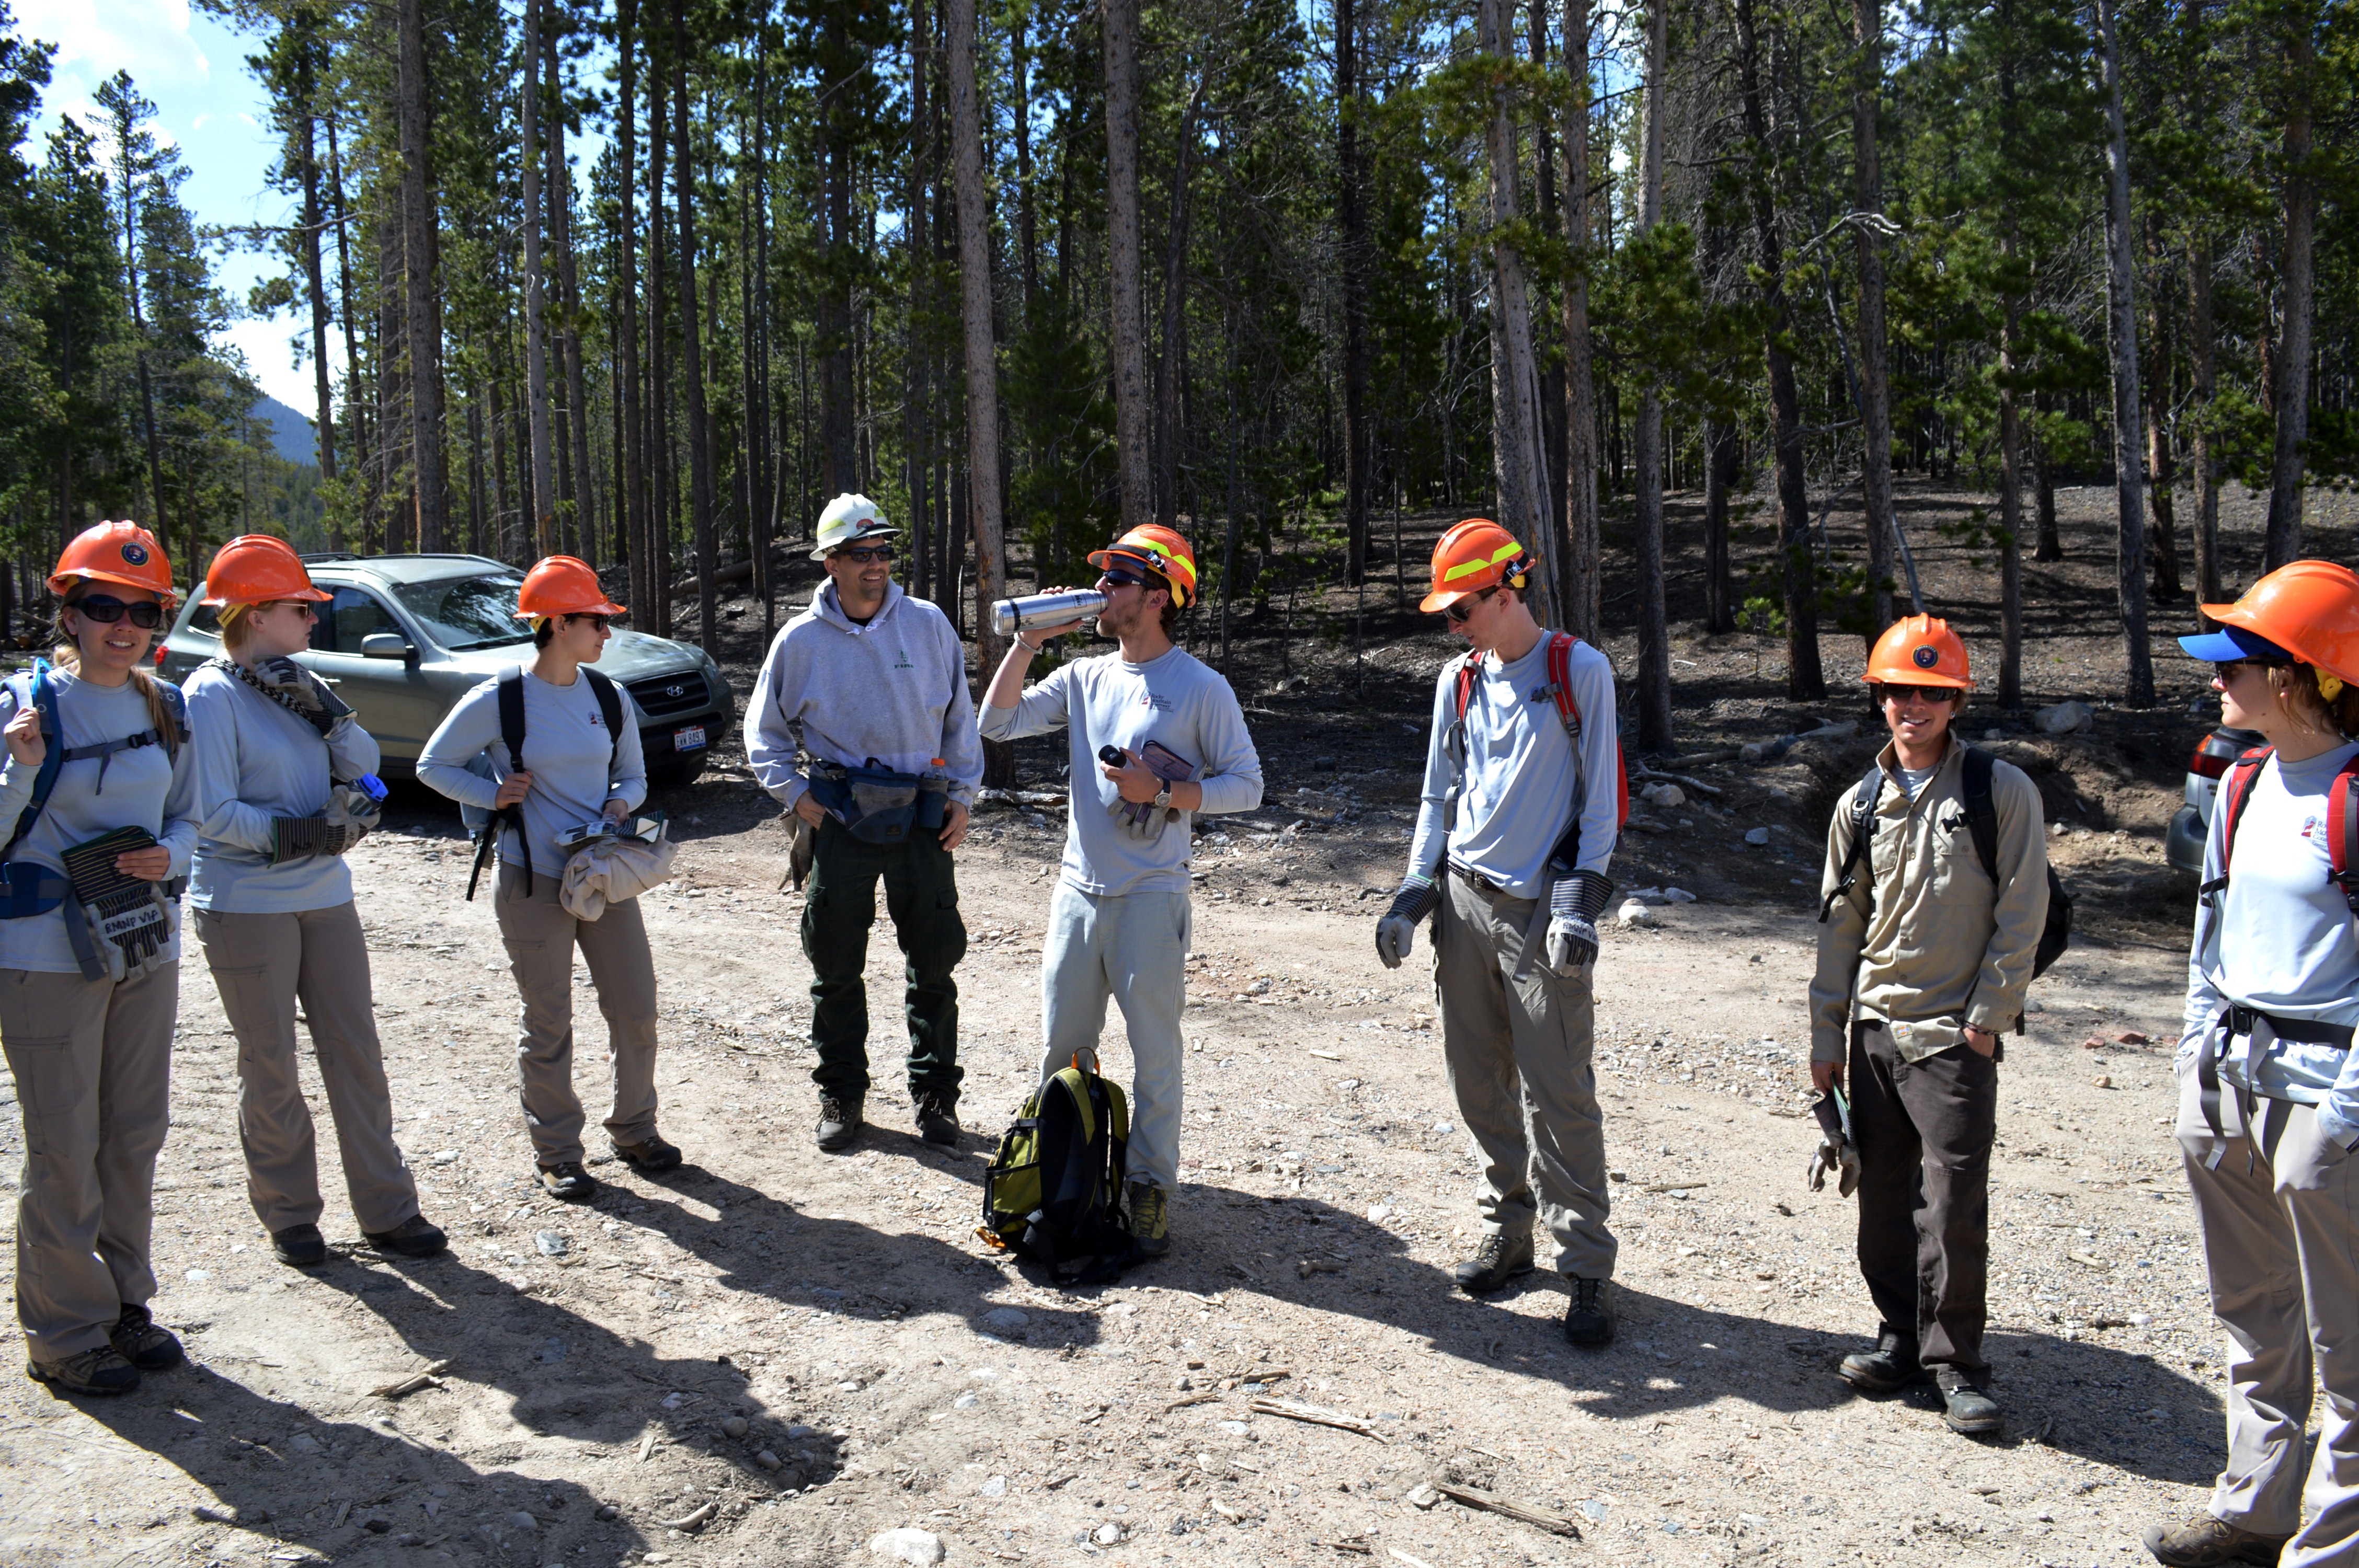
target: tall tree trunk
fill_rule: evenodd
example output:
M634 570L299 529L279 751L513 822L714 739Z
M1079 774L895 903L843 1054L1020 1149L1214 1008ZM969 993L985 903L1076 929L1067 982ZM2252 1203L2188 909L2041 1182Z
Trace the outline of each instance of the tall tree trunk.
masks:
M398 73L397 107L409 375L408 383L415 499L415 549L430 553L443 550L447 523L447 487L441 439L443 411L440 295L435 274L437 222L429 149L424 0L397 0Z
M911 144L908 163L908 222L911 328L907 336L905 416L906 476L913 558L908 591L923 597L930 581L928 547L933 502L929 491L933 457L929 417L933 391L929 384L933 344L920 324L929 319L932 273L929 231L929 180L935 174L939 152L931 132L933 121L929 91L934 76L929 42L932 22L932 5L921 2L910 7L910 111Z
M1171 193L1162 312L1162 341L1158 366L1155 450L1157 521L1168 528L1177 524L1180 457L1184 433L1186 259L1190 211L1190 180L1198 124L1210 79L1209 67L1198 81L1182 120Z
M1561 290L1566 374L1566 505L1560 522L1563 565L1560 599L1564 625L1593 643L1601 636L1602 596L1598 492L1597 409L1589 317L1590 268L1595 230L1591 189L1590 0L1567 0L1564 50L1574 92L1563 123L1568 177L1562 213L1571 265Z
M1636 698L1639 750L1658 755L1673 752L1670 659L1665 574L1664 467L1664 413L1659 384L1651 367L1636 366L1645 377L1635 438L1636 479L1635 533L1638 581L1637 604L1638 660ZM1641 240L1656 228L1661 219L1669 7L1665 0L1648 5L1637 236Z
M600 564L591 462L588 401L586 396L580 326L582 316L573 230L573 200L565 149L566 108L557 39L552 29L546 41L549 94L548 201L551 219L551 238L557 249L563 323L561 344L567 398L566 427L569 439L574 512L572 530L579 557L594 568Z
M1116 459L1122 528L1125 531L1154 520L1148 447L1151 421L1145 364L1141 270L1140 196L1137 166L1138 120L1137 38L1140 0L1101 0L1106 131L1107 235L1113 371L1116 424Z
M548 377L542 227L542 170L538 125L542 88L539 80L541 0L526 0L521 68L520 151L527 427L534 551L538 557L557 553L555 486L553 478Z
M1859 217L1854 222L1859 283L1858 318L1861 413L1864 448L1863 491L1872 611L1871 641L1894 619L1893 561L1897 525L1890 460L1891 438L1889 388L1886 364L1886 285L1878 224L1883 221L1878 136L1883 68L1882 43L1883 0L1854 0L1854 21L1858 55L1854 97L1854 170Z
M774 304L769 286L768 261L773 225L768 189L767 86L771 46L768 6L766 0L756 38L757 60L755 79L754 166L755 249L752 342L756 366L747 419L756 464L755 514L751 520L755 592L761 604L765 647L776 633L776 599L771 552L778 514L781 482L771 412Z
M2147 546L2152 564L2151 596L2156 602L2169 603L2180 598L2182 592L2176 543L2174 497L2175 475L2169 426L2173 353L2169 332L2170 314L2167 305L2169 262L2159 210L2148 208L2145 236L2150 278L2147 293L2147 324L2145 429L2149 514Z
M664 636L672 635L671 550L678 487L670 436L674 394L667 327L669 267L667 246L669 222L664 192L669 139L665 68L658 44L661 27L652 23L647 30L648 214L650 248L648 272L648 388L645 442L650 487L646 537L649 576L648 604L653 630Z
M306 30L299 83L302 100L299 109L299 169L302 189L302 241L300 254L310 315L316 413L316 441L321 481L332 485L339 477L328 341L330 312L324 283L321 233L323 222L316 148L317 118L313 100L317 88L314 66L319 48L316 34ZM342 548L340 514L331 512L328 524L330 548Z
M853 269L850 115L839 89L825 92L818 114L823 167L822 260L817 317L819 339L822 469L821 487L832 496L858 489L855 446L852 283ZM823 73L832 83L844 77L854 62L840 6L829 6L822 22Z
M364 383L353 304L354 297L347 206L344 199L337 124L332 113L325 117L329 146L328 191L335 220L339 272L338 313L343 336L347 411L353 421L354 473L364 481L370 451ZM341 524L331 538L342 546Z
M1368 422L1364 392L1366 371L1365 292L1366 244L1359 152L1358 29L1355 0L1334 0L1339 196L1339 265L1343 295L1343 362L1344 433L1344 506L1347 551L1345 580L1355 587L1363 583L1367 570L1369 474ZM1534 27L1543 28L1544 5L1534 6Z
M1730 546L1730 495L1742 472L1743 439L1740 427L1731 420L1712 420L1705 425L1704 457L1706 470L1705 560L1706 632L1720 634L1735 631L1737 608Z
M2009 292L2004 299L1997 392L2000 454L2000 534L2002 650L1998 700L2002 709L2016 710L2022 706L2022 651L2024 626L2021 565L2023 524L2022 495L2023 438L2017 379L2022 369L2022 298L2012 291L2018 243L2011 217L2005 224L2002 235L2002 265L2006 270Z
M1493 260L1491 319L1494 469L1499 490L1499 520L1525 545L1536 567L1527 591L1527 601L1543 622L1553 622L1555 608L1549 562L1550 530L1543 501L1547 489L1539 474L1539 423L1536 416L1538 381L1533 362L1527 294L1521 253L1512 237L1520 219L1517 144L1505 74L1493 90L1486 131L1489 174L1489 239ZM1508 0L1479 0L1480 47L1504 68L1512 68L1516 47L1507 25Z
M1006 591L995 334L993 315L989 196L985 184L981 109L977 83L977 41L974 0L946 0L946 63L948 67L957 191L959 264L965 354L970 468L968 510L975 542L977 671L995 671L1002 652L987 607ZM985 752L987 784L1009 788L1014 779L1014 747L999 743Z
M1031 146L1030 50L1028 34L1029 8L1016 7L1011 19L1011 59L1014 97L1012 126L1016 160L1019 265L1027 324L1038 290L1036 199Z
M620 330L617 337L616 395L620 402L622 484L617 505L622 514L621 532L628 563L630 602L647 624L655 624L646 532L647 501L640 389L639 333L636 265L636 169L637 99L636 30L637 0L616 0L619 85L614 113L618 164L616 195L621 208L614 238L619 269Z
M2055 498L2053 463L2035 431L2027 437L2034 483L2037 546L2033 558L2039 563L2063 560Z
M2312 6L2305 1L2287 7L2286 72L2288 88L2282 137L2282 252L2278 271L2280 336L2276 346L2274 392L2275 438L2265 546L2264 569L2274 570L2300 557L2303 547L2305 481L2315 288L2314 240L2318 199L2311 169L2316 62Z
M2140 392L2133 276L2130 193L2114 0L2098 0L2103 72L2109 136L2107 147L2107 287L2113 388L2117 504L2117 590L2125 655L2125 704L2136 708L2153 706L2154 687L2147 619Z
M698 582L699 643L709 652L718 644L715 572L717 561L713 511L714 487L704 380L705 376L696 270L697 242L694 211L694 176L687 68L691 48L684 0L671 0L674 51L670 63L674 95L675 196L678 204L679 292L687 432L691 485L691 522Z
M1735 0L1740 98L1752 163L1747 180L1765 311L1765 356L1772 408L1788 654L1788 692L1793 701L1819 700L1826 692L1817 635L1815 564L1810 554L1809 510L1799 391L1791 354L1785 342L1792 328L1774 189L1776 161L1765 99L1753 0Z
M2225 600L2218 555L2218 481L2212 429L2216 383L2216 345L2212 299L2213 256L2211 235L2200 228L2190 229L2188 240L2192 394L2190 461L2195 489L2194 549L2198 603L2214 603Z

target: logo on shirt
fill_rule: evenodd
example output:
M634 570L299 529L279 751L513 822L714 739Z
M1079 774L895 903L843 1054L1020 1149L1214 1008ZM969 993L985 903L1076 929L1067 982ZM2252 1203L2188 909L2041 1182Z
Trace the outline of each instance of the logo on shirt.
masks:
M1150 690L1142 689L1140 705L1159 712L1176 712L1176 705L1171 699Z
M2317 816L2313 816L2305 819L2300 830L2300 836L2305 838L2313 838L2320 820Z
M896 661L891 667L897 670L908 670L916 668L905 648L896 648Z

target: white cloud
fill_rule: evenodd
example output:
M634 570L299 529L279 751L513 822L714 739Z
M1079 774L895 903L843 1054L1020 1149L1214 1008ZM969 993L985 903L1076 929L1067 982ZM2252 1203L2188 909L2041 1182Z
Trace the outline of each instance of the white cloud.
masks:
M211 80L210 61L191 33L190 10L184 0L20 0L15 6L20 35L57 44L60 84L71 81L92 85L120 70L126 70L142 84L201 85Z

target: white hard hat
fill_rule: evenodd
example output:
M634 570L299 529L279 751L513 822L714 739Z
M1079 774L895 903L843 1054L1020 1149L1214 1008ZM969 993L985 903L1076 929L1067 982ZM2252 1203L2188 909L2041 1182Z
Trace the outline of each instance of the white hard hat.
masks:
M832 500L820 515L811 558L819 559L860 539L897 534L898 530L889 524L878 506L864 495L846 492Z

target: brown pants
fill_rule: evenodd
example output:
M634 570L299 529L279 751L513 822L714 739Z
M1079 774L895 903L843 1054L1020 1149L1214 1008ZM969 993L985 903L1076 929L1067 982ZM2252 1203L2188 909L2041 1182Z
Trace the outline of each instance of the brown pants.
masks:
M520 868L501 865L495 909L522 1000L517 1045L522 1105L538 1162L543 1168L583 1160L584 1109L573 1087L572 955L578 944L607 1024L614 1060L613 1109L603 1127L617 1143L639 1142L656 1131L658 1101L654 1077L658 1044L657 984L649 945L636 899L610 903L599 921L579 921L559 903L560 879L537 873L527 898Z
M2228 1454L2209 1507L2217 1517L2259 1533L2296 1531L2305 1510L2311 1517L2279 1559L2288 1568L2347 1564L2359 1553L2359 1157L2324 1138L2311 1106L2255 1098L2246 1128L2235 1087L2223 1084L2223 1137L2215 1140L2201 1108L2197 1068L2191 1060L2181 1066L2178 1133L2203 1245L2212 1311L2230 1336L2226 1388ZM2321 1433L2308 1466L2303 1463L2306 1419L2321 1390Z
M16 1220L16 1306L33 1359L50 1365L105 1345L124 1305L147 1303L157 1289L150 1259L154 1170L168 1128L170 1060L179 969L174 961L122 985L60 973L0 969L0 1041L15 1079L24 1123L27 1151Z
M1449 871L1435 942L1436 980L1449 1084L1484 1163L1479 1206L1485 1234L1529 1235L1537 1217L1560 1245L1558 1269L1567 1276L1604 1280L1613 1276L1618 1244L1611 1233L1601 1109L1595 1092L1592 973L1562 978L1549 970L1542 942L1521 965L1536 903L1488 892Z
M298 1225L316 1225L322 1214L313 1121L299 1076L296 1008L301 1002L333 1121L350 1203L364 1233L392 1230L419 1212L416 1186L395 1141L389 1092L374 1019L368 952L355 905L348 902L328 909L277 914L194 912L194 924L239 1047L240 1126L251 1203L264 1227L274 1234Z

